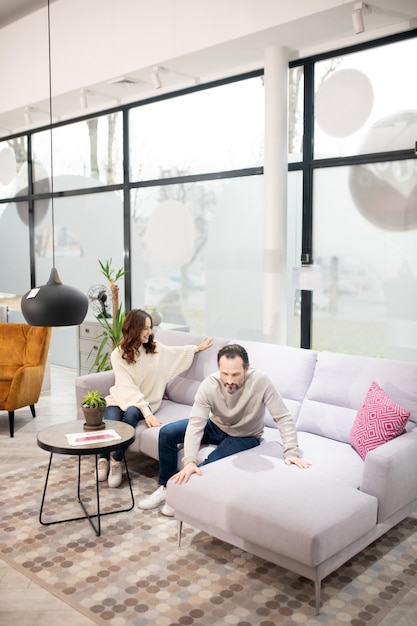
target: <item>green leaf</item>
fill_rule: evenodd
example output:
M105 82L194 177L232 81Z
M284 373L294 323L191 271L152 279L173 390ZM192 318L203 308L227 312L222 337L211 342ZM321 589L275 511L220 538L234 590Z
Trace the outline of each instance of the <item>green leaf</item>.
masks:
M105 396L100 392L96 390L91 390L84 395L82 399L81 406L87 406L90 408L94 408L105 407L106 403Z

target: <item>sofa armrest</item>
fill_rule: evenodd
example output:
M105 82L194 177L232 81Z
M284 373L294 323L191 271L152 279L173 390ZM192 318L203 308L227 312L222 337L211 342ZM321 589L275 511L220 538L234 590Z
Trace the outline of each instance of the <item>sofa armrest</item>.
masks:
M75 389L77 413L77 419L84 419L84 415L81 408L82 397L90 390L96 390L101 392L105 395L108 395L110 387L114 384L114 373L112 369L108 371L98 372L75 377Z
M382 522L401 509L417 499L417 428L412 431L404 434L369 452L365 458L363 475L360 490L376 497L379 503L378 510L378 522Z

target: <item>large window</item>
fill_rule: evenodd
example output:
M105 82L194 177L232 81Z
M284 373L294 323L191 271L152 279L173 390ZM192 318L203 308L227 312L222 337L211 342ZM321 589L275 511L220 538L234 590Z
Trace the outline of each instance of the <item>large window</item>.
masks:
M130 115L130 166L132 182L205 173L227 171L263 165L263 115L264 111L263 82L261 76L220 86L215 89L198 91L193 93L148 104L131 110Z
M123 183L122 116L119 112L58 127L53 130L53 151L54 191L61 191L89 186L89 179L92 187L99 183L103 185L118 184ZM51 165L50 148L51 141L49 129L33 134L33 176L35 193L49 192L50 170ZM72 179L64 177L71 173Z
M315 118L314 153L316 158L343 156L408 149L413 146L416 138L417 120L416 87L411 78L415 58L417 54L417 39L414 38L319 61L315 65Z
M111 260L113 268L129 270L120 284L120 302L127 307L157 307L166 322L196 332L216 335L261 338L262 302L262 280L263 192L262 177L264 128L263 81L260 71L249 75L142 103L129 104L118 111L61 124L53 128L54 220L51 211L51 137L48 129L34 130L23 137L3 142L0 148L6 150L3 160L8 167L1 170L0 192L0 210L0 291L23 295L31 286L44 284L48 280L53 261L64 284L76 286L91 297L88 317L94 317L94 294L106 284L97 261ZM53 346L54 362L76 367L76 329L56 330L64 343L60 350ZM13 248L18 240L19 254L12 273L6 271L11 259L17 257ZM18 194L26 198L21 203L13 201ZM126 136L129 142L129 151L122 141Z
M262 265L263 221L261 217L263 204L263 188L261 175L177 185L149 187L132 191L132 215L131 220L132 262L135 274L132 296L133 306L157 307L166 322L180 325L200 333L261 339L262 299Z
M312 289L301 294L301 326L311 325L311 348L417 361L417 249L415 244L417 232L417 163L414 152L417 127L417 103L410 79L417 50L417 41L415 37L353 51L333 57L329 55L305 65L312 91L306 93L307 108L303 128L312 135L311 150L296 167L304 175L303 220L303 257L314 262L316 280Z
M262 177L247 174L261 171L263 159L264 110L263 79L259 76L145 105L130 110L129 123L130 166L132 181L141 181L130 193L131 218L132 304L138 306L157 307L165 322L181 325L196 332L230 336L244 335L245 329L252 337L261 338L262 300L262 256L263 200ZM247 300L246 292L257 293L256 298ZM148 180L159 180L160 184L146 185ZM227 297L227 308L220 304Z
M28 166L27 137L17 137L8 141L4 141L0 142L0 199L13 198L18 195L27 195L28 187ZM0 205L0 216L4 209L4 205Z

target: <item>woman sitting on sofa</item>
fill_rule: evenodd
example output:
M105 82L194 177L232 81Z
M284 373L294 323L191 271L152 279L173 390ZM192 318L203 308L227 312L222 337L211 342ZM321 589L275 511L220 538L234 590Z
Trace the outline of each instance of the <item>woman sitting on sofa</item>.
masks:
M107 420L123 421L135 428L140 420L144 420L148 427L160 426L162 424L155 415L161 403L166 385L172 378L189 368L197 352L205 350L212 345L212 339L208 338L204 339L199 346L192 345L178 346L166 346L154 340L152 317L142 309L133 309L126 316L122 329L122 339L119 345L111 354L111 362L115 377L115 384L110 389L110 395L106 397L107 406L103 417ZM111 456L101 455L98 464L98 480L103 481L108 478L108 487L118 487L122 481L122 461L125 449L118 449Z

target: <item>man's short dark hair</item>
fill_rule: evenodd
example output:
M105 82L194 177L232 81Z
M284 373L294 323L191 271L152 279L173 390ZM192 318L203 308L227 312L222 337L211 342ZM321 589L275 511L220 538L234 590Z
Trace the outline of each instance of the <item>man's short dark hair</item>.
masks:
M217 362L219 365L220 358L224 356L229 359L233 359L237 356L242 359L244 368L247 368L249 365L249 360L247 352L241 345L237 344L230 344L221 348L218 352L217 358Z

